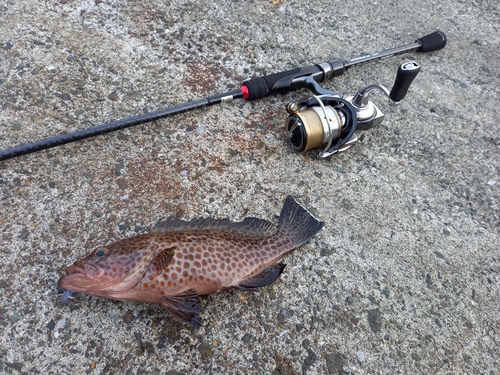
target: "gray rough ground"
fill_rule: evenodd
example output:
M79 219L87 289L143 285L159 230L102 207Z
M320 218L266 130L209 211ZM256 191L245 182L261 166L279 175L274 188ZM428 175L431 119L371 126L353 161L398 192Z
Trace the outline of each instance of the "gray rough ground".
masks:
M415 58L423 67L403 105L393 110L379 93L372 98L386 114L386 121L368 132L356 147L330 160L319 160L314 153L298 154L288 146L283 128L286 104L305 94L299 92L249 103L241 100L0 163L0 374L365 374L500 374L500 253L499 246L500 148L498 88L500 84L500 3L496 1L442 0L428 1L222 1L215 4L200 1L4 0L0 5L0 149L227 91L252 75L263 75L338 57L349 58L407 43L437 29L445 31L450 41L444 50L428 54L410 54L355 68L325 86L351 95L365 83L392 84L398 64ZM58 305L57 281L65 267L98 245L143 232L160 217L228 217L235 221L250 215L273 220L288 193L294 196L327 224L314 239L284 260L288 265L279 282L255 294L229 292L203 298L203 326L197 330L178 323L159 306L130 302L116 302L82 294L66 306Z

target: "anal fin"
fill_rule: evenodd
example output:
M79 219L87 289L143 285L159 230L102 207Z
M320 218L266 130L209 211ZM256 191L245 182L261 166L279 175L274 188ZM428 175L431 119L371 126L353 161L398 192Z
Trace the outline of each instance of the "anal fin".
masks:
M280 275L285 268L286 264L280 263L276 263L264 269L260 272L238 283L235 287L242 291L255 291L259 288L272 284Z
M178 319L189 325L197 327L201 325L201 322L199 314L201 310L201 306L199 302L197 293L195 289L189 289L177 295L163 295L161 305L174 316Z

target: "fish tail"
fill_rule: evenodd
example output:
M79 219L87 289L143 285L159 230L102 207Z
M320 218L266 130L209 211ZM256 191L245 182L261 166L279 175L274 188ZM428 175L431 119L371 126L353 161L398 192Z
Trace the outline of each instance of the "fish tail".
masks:
M288 196L286 199L279 218L278 225L278 235L289 237L294 247L298 247L306 242L322 229L324 223L316 218L306 209L297 202L292 196Z

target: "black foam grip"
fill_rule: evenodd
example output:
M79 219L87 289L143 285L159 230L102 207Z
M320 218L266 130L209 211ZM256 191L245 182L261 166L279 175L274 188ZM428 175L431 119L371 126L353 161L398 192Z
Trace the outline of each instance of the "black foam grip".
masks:
M438 50L444 48L447 42L446 35L441 31L436 31L432 33L418 39L415 42L420 44L422 46L418 50L418 52L428 52Z
M257 77L244 82L243 82L242 86L246 86L248 88L249 94L248 98L245 100L251 101L263 98L267 96L269 92L268 86L266 80L261 77Z
M288 92L297 88L294 84L293 79L322 72L321 67L314 65L316 66L308 66L294 69L261 77L256 77L242 83L242 85L247 87L249 92L248 100L250 101L259 99L276 94L285 94Z

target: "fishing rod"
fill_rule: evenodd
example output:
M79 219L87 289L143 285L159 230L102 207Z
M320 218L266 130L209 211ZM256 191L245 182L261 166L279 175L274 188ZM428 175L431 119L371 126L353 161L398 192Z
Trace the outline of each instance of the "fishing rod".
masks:
M320 83L343 74L351 67L409 52L429 52L441 49L447 44L446 35L439 30L418 39L413 43L348 60L336 59L313 65L294 69L261 77L256 77L243 82L239 89L164 109L116 121L0 151L0 161L9 159L92 137L206 107L239 99L254 101L271 95L282 94L302 88L308 88L314 95L303 100L288 105L287 109L290 114L287 120L288 135L294 149L303 152L326 145L319 156L326 157L345 150L357 141L354 131L358 129L365 130L382 122L383 114L367 98L368 94L375 89L383 91L390 99L392 104L396 104L404 98L410 85L420 68L415 62L404 64L399 68L394 86L390 92L382 85L373 85L363 88L353 98L344 99L341 94L321 88Z

